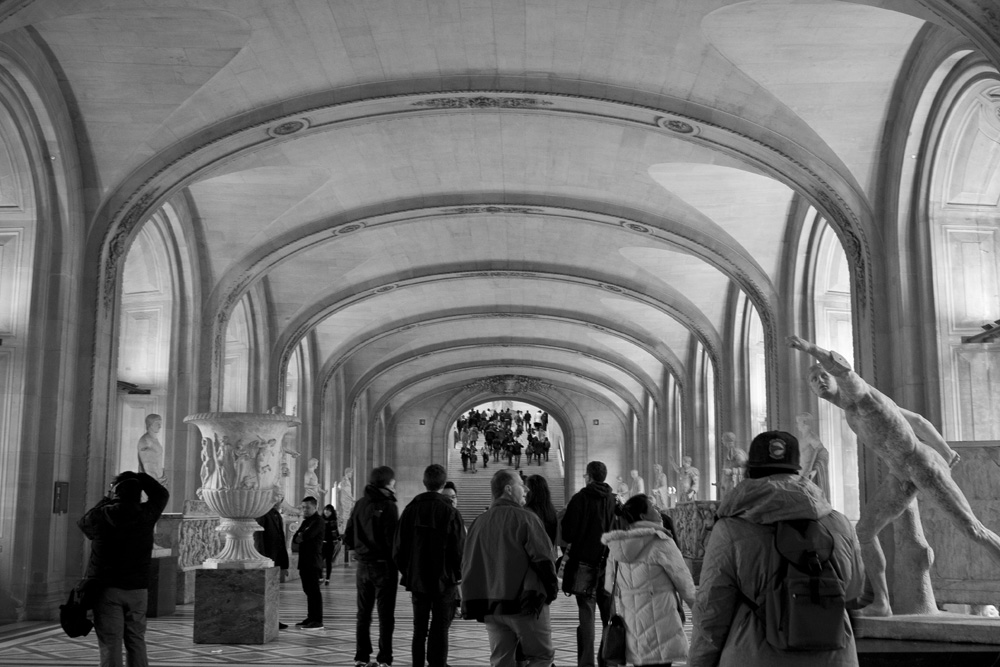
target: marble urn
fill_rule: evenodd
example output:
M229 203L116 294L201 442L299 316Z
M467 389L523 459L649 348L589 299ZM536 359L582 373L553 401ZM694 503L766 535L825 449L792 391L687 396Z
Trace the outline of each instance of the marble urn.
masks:
M273 561L260 554L254 546L253 533L261 529L255 519L265 514L274 502L274 490L280 479L281 469L282 438L287 430L300 424L298 420L282 414L220 412L195 414L185 417L184 422L198 426L202 435L202 455L200 498L221 518L217 530L225 536L225 544L220 552L203 563L205 569L256 569L273 567Z

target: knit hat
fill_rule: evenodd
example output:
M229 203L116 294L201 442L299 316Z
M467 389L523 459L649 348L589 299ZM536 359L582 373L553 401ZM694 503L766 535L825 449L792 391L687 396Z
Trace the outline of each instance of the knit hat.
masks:
M799 462L800 455L798 439L786 431L769 431L757 435L750 444L747 465L748 469L761 468L781 469L798 472L801 468Z

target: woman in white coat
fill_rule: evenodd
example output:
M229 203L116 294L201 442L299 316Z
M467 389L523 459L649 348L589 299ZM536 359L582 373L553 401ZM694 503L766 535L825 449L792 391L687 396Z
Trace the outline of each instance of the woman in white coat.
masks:
M687 658L688 644L679 610L678 594L689 606L694 604L695 586L673 537L663 525L662 517L646 495L640 494L629 499L625 504L623 514L629 525L627 530L612 531L604 534L601 539L609 548L605 582L606 589L612 593L616 579L618 586L614 601L617 613L623 617L627 629L626 650L627 662L638 667L659 667Z

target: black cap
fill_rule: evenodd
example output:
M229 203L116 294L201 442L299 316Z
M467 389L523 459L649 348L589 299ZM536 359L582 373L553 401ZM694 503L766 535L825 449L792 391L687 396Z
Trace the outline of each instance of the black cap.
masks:
M757 435L751 443L749 450L747 468L762 468L785 469L791 471L798 471L802 468L799 463L800 454L798 441L796 437L786 431L769 431Z

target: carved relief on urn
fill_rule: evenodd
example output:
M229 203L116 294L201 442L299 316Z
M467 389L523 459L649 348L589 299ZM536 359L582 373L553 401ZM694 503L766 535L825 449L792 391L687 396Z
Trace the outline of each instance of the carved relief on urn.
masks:
M281 441L286 430L301 424L298 420L282 414L268 414L221 412L188 415L183 421L198 426L202 434L202 457L200 498L221 518L217 530L225 535L226 541L222 551L204 562L204 568L249 569L273 567L273 562L256 551L253 542L253 533L261 529L255 519L265 514L274 503L274 490L279 483L281 472Z

